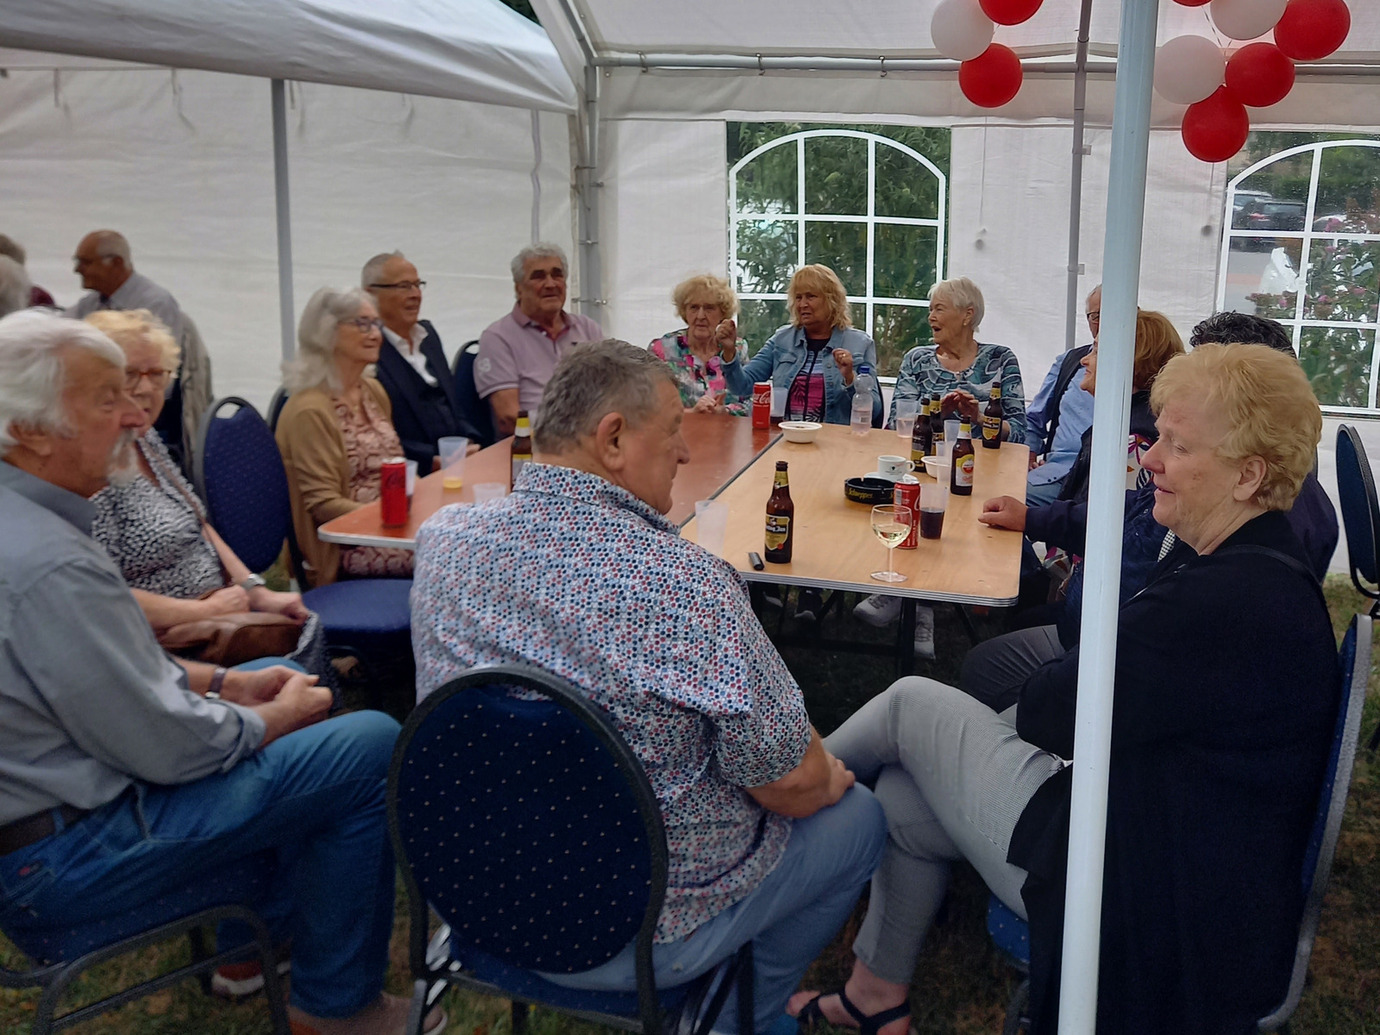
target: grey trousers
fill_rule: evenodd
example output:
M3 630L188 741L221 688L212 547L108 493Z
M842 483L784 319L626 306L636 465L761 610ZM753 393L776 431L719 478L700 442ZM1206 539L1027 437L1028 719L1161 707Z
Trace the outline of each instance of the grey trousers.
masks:
M923 677L905 677L866 704L824 742L862 780L876 780L875 793L887 816L888 838L882 861L872 880L869 912L854 944L855 955L883 980L908 985L930 925L945 895L951 861L967 859L1004 903L1025 917L1020 891L1027 873L1005 861L1012 830L1034 791L1064 764L1061 760L1018 739L1011 715L999 715L959 689Z
M960 674L960 685L963 690L995 711L1002 712L1016 704L1022 685L1033 672L1047 662L1062 657L1066 652L1059 639L1056 626L1048 625L1019 630L989 639L973 647L965 658Z

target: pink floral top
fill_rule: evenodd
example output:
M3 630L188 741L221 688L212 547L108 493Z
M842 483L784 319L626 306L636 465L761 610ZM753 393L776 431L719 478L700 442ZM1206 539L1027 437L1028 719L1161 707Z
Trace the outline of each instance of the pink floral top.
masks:
M673 368L683 404L687 409L693 407L707 391L724 392L723 402L729 413L745 417L750 411L750 401L728 392L718 355L711 356L707 362L698 358L691 350L686 337L687 328L682 328L653 341L649 347L650 351ZM741 339L736 347L745 354L745 344Z
M380 497L380 466L387 458L403 456L401 442L389 418L380 409L372 393L366 390L361 393L361 409L355 413L339 396L332 399L344 442L349 470L348 497L358 503L372 502ZM411 574L412 566L411 550L363 546L342 548L341 565L346 574L369 577L404 576Z

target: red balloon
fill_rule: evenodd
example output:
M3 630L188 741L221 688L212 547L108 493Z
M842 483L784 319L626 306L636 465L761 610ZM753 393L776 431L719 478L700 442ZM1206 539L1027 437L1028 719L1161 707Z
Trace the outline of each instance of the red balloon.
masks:
M1295 61L1312 61L1321 59L1335 52L1347 38L1351 22L1350 13L1344 0L1289 0L1284 13L1274 28L1276 44L1285 55Z
M1044 0L979 0L979 4L986 15L995 23L1005 25L1014 25L1024 22L1034 15Z
M1185 145L1192 155L1202 161L1212 163L1225 161L1237 153L1245 143L1249 132L1249 119L1245 108L1224 86L1219 88L1209 97L1188 107L1183 116L1181 132Z
M1019 59L1010 48L994 42L978 57L961 63L959 71L959 84L962 91L971 102L981 107L992 108L999 107L1007 103L1015 97L1021 86L1023 75Z
M1252 107L1266 107L1279 102L1289 93L1295 80L1294 64L1275 45L1259 41L1246 46L1232 55L1226 64L1225 83L1227 88L1239 102Z

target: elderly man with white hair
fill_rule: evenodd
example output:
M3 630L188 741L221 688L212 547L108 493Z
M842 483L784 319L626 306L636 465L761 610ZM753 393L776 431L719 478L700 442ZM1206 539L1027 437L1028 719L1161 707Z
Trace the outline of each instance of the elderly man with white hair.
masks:
M40 960L51 936L132 912L147 925L174 918L168 896L239 866L262 868L261 898L249 902L293 948L293 1029L325 1035L404 1031L407 1003L381 994L392 920L394 869L385 827L385 779L398 724L380 713L364 712L324 721L332 696L311 677L282 665L235 671L174 659L162 651L118 569L90 535L94 494L129 467L130 444L144 417L126 390L125 356L105 335L83 323L34 311L0 319L0 579L0 931ZM226 901L241 901L245 892L229 881L222 890Z
M22 264L9 256L0 253L0 318L30 306L31 284L26 271Z
M495 434L501 436L512 434L520 410L536 415L546 386L561 356L575 343L601 340L605 336L599 324L587 317L566 311L568 261L560 246L540 242L522 249L510 263L517 300L512 311L488 327L479 338L479 354L474 367L475 387L480 397L488 401L493 412Z

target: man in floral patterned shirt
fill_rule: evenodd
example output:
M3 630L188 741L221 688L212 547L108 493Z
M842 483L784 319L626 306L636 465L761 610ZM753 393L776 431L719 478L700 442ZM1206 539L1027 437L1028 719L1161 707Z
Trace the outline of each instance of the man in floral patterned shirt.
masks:
M662 808L671 860L667 898L658 925L654 958L658 983L679 984L705 972L753 939L756 961L756 1031L771 1028L809 963L842 925L881 855L886 822L874 799L824 747L808 720L798 687L757 621L740 578L728 563L684 539L665 517L677 466L688 461L679 393L669 368L643 349L610 340L573 347L556 368L533 430L535 455L506 499L481 506L445 508L419 531L412 609L419 698L473 665L527 662L569 680L609 713L644 765ZM550 978L578 988L635 989L632 945L596 971ZM715 1028L734 1029L731 1006Z

